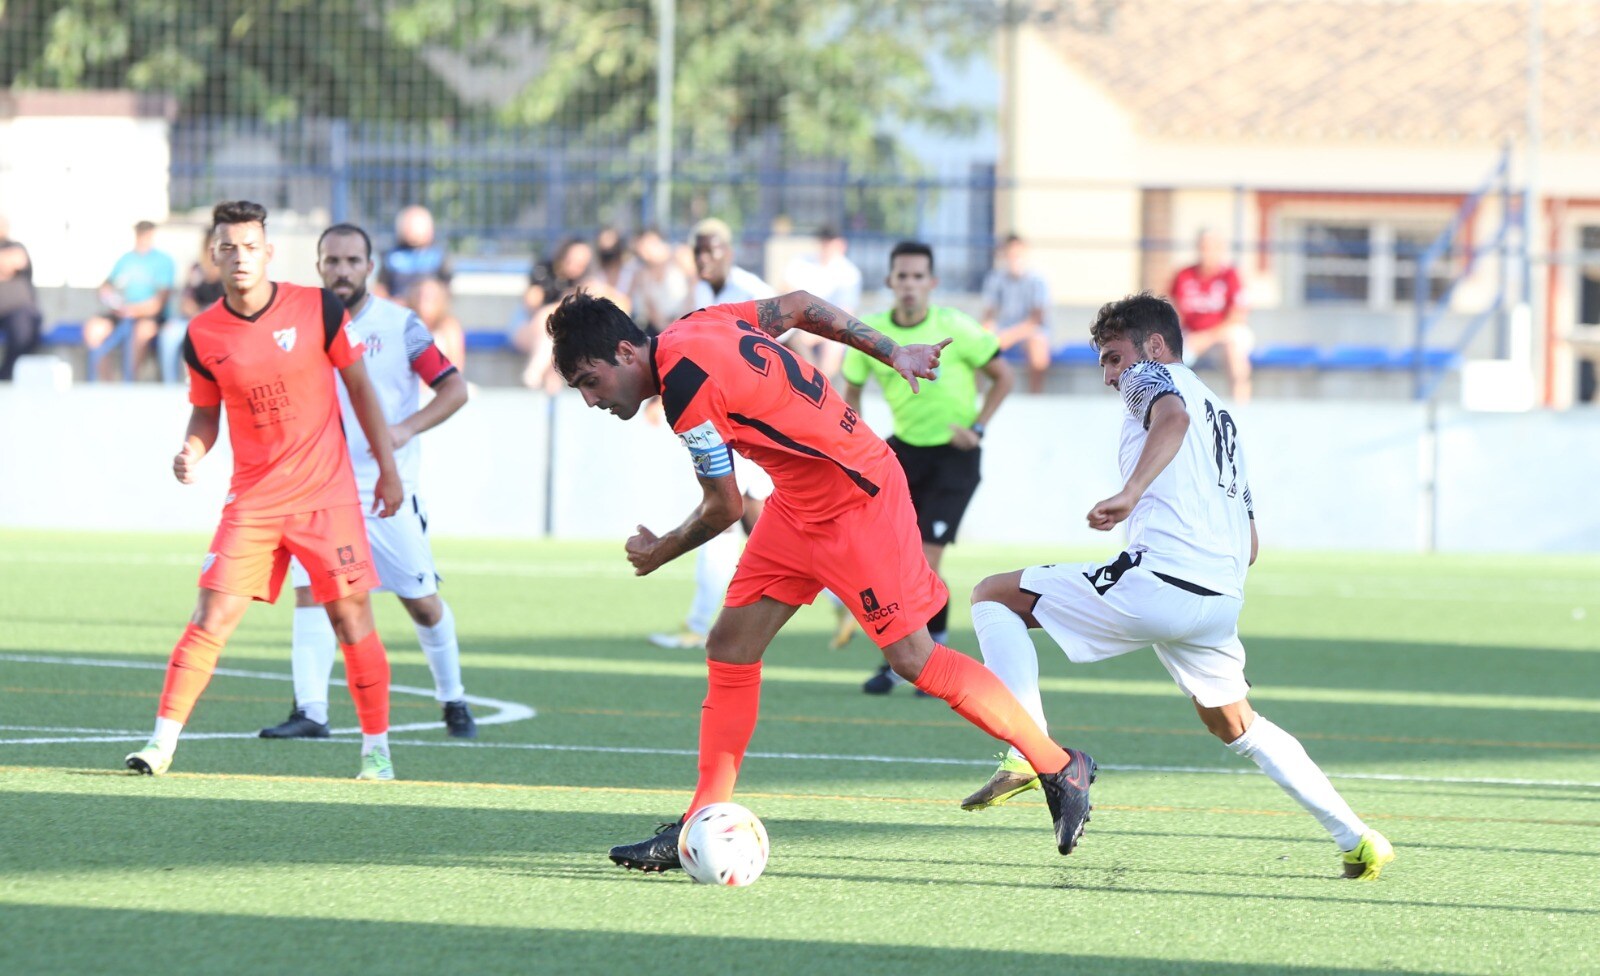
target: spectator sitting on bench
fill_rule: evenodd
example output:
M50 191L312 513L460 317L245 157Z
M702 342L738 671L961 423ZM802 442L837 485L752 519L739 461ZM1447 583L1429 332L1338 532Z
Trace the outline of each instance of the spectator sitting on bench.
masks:
M131 332L116 341L132 344L125 360L133 366L124 380L131 381L148 347L167 317L167 305L176 279L176 267L172 258L154 247L156 225L148 220L135 224L135 248L118 259L98 293L105 311L84 321L83 341L93 360L98 358L101 377L109 380L111 373L110 356L94 356L95 351L114 337L120 328Z
M167 322L161 327L157 339L157 355L161 370L161 380L166 383L180 383L186 381L181 352L189 321L224 296L221 271L211 257L210 246L211 233L209 229L203 232L197 259L189 270L187 280L179 302L179 317Z
M1169 288L1170 299L1178 312L1183 333L1185 362L1192 365L1213 348L1220 348L1232 401L1239 406L1248 403L1252 395L1250 354L1254 344L1254 334L1245 323L1246 310L1241 279L1236 269L1226 262L1225 241L1215 232L1202 229L1197 238L1198 263L1178 271Z
M32 280L31 258L22 244L9 238L9 223L0 215L0 341L4 346L3 356L0 360L0 381L11 381L16 360L36 348L41 336L42 318Z
M451 308L451 295L446 283L436 278L429 277L416 280L407 292L403 303L417 315L432 336L439 351L463 373L466 353L464 329Z
M550 342L545 332L546 321L560 301L578 290L613 301L623 311L631 314L631 302L627 295L616 292L594 269L594 251L590 244L580 238L571 238L562 242L547 263L535 263L530 272L530 282L524 296L524 306L529 315L525 323L512 333L512 348L529 354L522 378L526 387L554 395L566 388L565 380L553 365Z
M419 280L436 278L448 286L454 273L445 244L436 240L436 230L432 214L426 207L414 204L402 208L396 216L395 226L396 246L382 255L380 271L371 289L373 294L401 302Z
M1048 286L1041 276L1028 268L1028 250L1026 242L1016 234L1010 234L1000 247L996 265L987 275L982 286L982 327L997 334L1002 351L1021 346L1027 357L1029 393L1042 393L1052 353L1048 323L1050 300Z

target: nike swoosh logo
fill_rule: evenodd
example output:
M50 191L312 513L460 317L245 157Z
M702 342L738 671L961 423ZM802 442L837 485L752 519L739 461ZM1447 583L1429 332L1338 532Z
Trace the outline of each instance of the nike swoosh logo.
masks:
M880 635L890 627L894 623L892 622L887 623L880 627L875 627L875 634Z
M348 578L348 584L353 585L359 582L364 576L359 575L355 575Z
M232 354L227 354L216 358L213 362L214 365L220 365L230 358Z

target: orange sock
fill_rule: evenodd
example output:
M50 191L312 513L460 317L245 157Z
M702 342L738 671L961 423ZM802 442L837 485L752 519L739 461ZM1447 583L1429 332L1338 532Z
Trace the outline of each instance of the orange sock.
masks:
M374 735L387 731L389 724L390 668L385 649L376 630L354 644L340 644L345 663L348 686L358 714L358 720L364 734Z
M993 673L973 659L936 643L931 656L914 682L915 686L927 693L946 701L954 711L990 735L1017 748L1039 774L1058 772L1068 764L1068 757L1064 750L1040 730L1013 695Z
M208 684L224 645L223 640L191 623L175 646L170 657L157 716L186 724L199 697Z
M760 695L761 662L739 665L708 660L708 693L702 705L698 759L699 776L696 791L688 811L691 815L708 804L731 800L740 765L757 721Z

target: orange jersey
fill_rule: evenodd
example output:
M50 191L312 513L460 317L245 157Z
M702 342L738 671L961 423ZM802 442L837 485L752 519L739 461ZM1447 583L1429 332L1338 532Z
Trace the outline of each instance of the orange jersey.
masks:
M666 418L694 457L701 476L717 476L732 470L726 454L728 447L765 469L774 483L772 502L804 521L825 521L855 508L878 494L889 469L899 464L891 450L835 392L820 371L756 328L755 302L711 306L685 316L652 341L653 364Z
M275 282L269 304L254 316L241 317L229 309L225 298L190 320L183 350L190 374L189 401L196 406L225 405L229 438L234 457L234 473L224 509L225 515L265 517L306 513L336 506L360 504L343 433L334 372L360 359L365 347L345 328L349 320L343 303L330 291Z

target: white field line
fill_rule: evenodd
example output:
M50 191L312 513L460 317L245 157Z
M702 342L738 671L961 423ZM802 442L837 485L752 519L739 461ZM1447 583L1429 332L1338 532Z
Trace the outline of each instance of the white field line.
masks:
M630 747L537 743L467 742L424 740L393 740L392 745L425 748L468 748L626 755L696 757L697 750L680 748ZM0 731L51 732L58 734L23 738L0 738L0 746L102 743L141 743L149 737L138 731L0 725ZM787 761L836 762L983 767L994 763L989 759L780 752L749 752L746 757ZM1427 777L1398 774L1329 772L1329 777L1336 779L1416 783L1556 787L1600 789L1600 782L1466 777ZM35 655L0 654L0 661L27 663L165 670L165 664ZM1205 767L1132 764L1102 764L1101 768L1113 771L1249 776L1258 773L1254 768ZM528 705L470 696L468 702L501 709L498 713L478 720L480 725L502 724L535 716L536 711ZM186 733L184 741L256 739L258 732ZM214 674L272 680L292 680L291 676L278 673L218 668ZM432 722L392 726L390 732L440 728L442 723ZM431 697L432 690L396 685L391 690ZM342 737L359 735L359 729L334 729L330 734ZM312 740L312 742L351 741L344 739Z
M34 664L52 664L85 667L103 667L166 671L167 664L163 663L136 661L115 661L91 658L12 654L0 654L0 661ZM495 725L530 719L536 716L536 710L524 704L469 694L464 697L468 704L497 710L482 717L474 716L478 725ZM292 681L292 674L227 668L215 668L213 675L283 681ZM186 741L214 738L254 738L259 734L253 733L193 733L183 735ZM443 728L443 721L390 725L391 733ZM433 689L391 684L391 692L434 698ZM35 729L0 725L3 730L28 731L78 731L118 736L122 733L113 730ZM0 744L42 744L41 740L18 740L0 739ZM330 729L331 734L359 734L359 728ZM332 679L331 685L347 686L346 680ZM126 741L122 738L89 740L92 741Z
M538 743L471 742L396 739L390 745L405 747L491 749L621 755L697 757L697 750L680 748L628 747ZM1447 784L1575 788L1600 790L1600 782L1473 777L1436 777L1354 772L1328 772L1329 779L1430 784ZM745 757L770 760L980 767L993 766L994 759L955 758L750 751ZM143 743L149 734L109 732L101 735L0 739L0 746L99 743ZM1100 769L1112 771L1240 776L1255 776L1259 771L1253 768L1237 768L1128 764L1099 764ZM185 734L183 741L259 738L256 732ZM354 730L340 730L333 739L300 740L313 743L355 743Z

